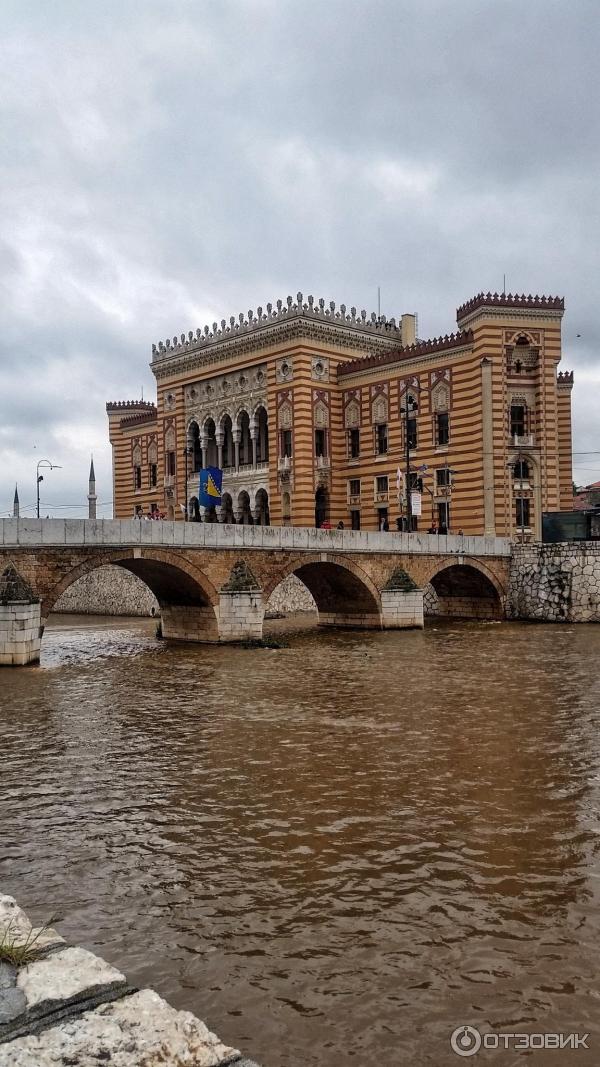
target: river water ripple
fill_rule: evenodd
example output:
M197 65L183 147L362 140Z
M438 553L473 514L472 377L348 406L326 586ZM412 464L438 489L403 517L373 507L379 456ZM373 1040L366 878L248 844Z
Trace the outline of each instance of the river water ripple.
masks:
M449 1045L450 1032L464 1022L490 1030L590 1032L590 1052L533 1053L528 1064L600 1064L599 929L600 627L441 624L406 633L303 632L277 651L158 644L148 621L65 620L45 632L41 667L0 673L2 735L0 884L40 921L58 914L64 935L104 955L138 984L149 983L176 1006L195 1011L219 1036L269 1067L355 1067L459 1064ZM520 1053L481 1053L497 1067L523 1062Z

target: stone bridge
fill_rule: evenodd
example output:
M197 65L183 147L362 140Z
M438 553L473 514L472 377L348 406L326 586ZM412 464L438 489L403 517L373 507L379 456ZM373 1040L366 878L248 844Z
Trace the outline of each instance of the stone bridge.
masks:
M77 579L106 563L124 567L146 583L159 601L165 638L202 642L233 641L261 637L265 604L277 584L293 573L308 587L317 605L320 625L365 628L400 628L423 625L423 589L436 597L438 614L497 619L505 616L511 547L509 540L491 537L366 532L133 520L0 519L0 664L30 663L38 658L45 623L60 595Z

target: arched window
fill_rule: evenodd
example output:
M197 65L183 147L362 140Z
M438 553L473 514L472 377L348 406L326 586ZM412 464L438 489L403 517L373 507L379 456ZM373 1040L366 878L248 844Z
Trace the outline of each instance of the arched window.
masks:
M217 467L218 457L216 437L216 426L213 418L207 418L204 423L202 436L204 445L206 452L206 467Z
M269 456L268 425L268 417L266 409L261 405L255 412L254 418L257 427L256 446L256 463L262 463L268 462Z
M250 419L247 410L243 410L239 413L237 422L240 432L240 466L247 466L252 464L252 441L250 429Z
M449 444L449 415L450 393L449 386L444 382L439 382L434 388L432 392L432 407L434 415L434 439L436 447L443 447Z
M222 417L220 426L222 437L222 462L224 470L235 467L235 452L233 436L233 429L232 420L229 414L226 414Z
M202 464L202 457L199 425L195 421L190 424L188 431L188 447L192 447L192 472L200 471Z

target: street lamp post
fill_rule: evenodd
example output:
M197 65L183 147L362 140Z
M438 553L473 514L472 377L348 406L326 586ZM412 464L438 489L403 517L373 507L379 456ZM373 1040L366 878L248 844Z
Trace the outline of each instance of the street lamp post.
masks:
M50 470L57 469L62 469L60 465L54 464L48 460L43 459L38 461L36 471L36 515L39 520L40 516L40 484L43 479L43 475L40 475L40 466Z
M418 403L411 398L407 387L405 404L402 410L405 415L405 466L406 488L406 524L407 532L410 532L412 528L412 506L410 478L410 451L409 420L410 412L418 412Z
M188 460L193 450L191 447L187 446L184 448L185 468L185 502L184 521L189 522L189 503L188 494L189 472L189 467Z

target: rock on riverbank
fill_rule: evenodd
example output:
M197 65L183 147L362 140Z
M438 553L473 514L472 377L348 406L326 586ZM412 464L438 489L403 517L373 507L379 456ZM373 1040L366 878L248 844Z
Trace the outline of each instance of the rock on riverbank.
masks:
M0 1067L62 1067L68 1063L81 1067L95 1067L104 1062L119 1067L258 1067L236 1050L227 1046L191 1013L174 1009L151 989L138 990L128 984L125 976L102 959L82 948L68 946L62 937L52 929L36 930L12 897L0 895L0 1061ZM19 954L29 943L33 950L19 960Z

